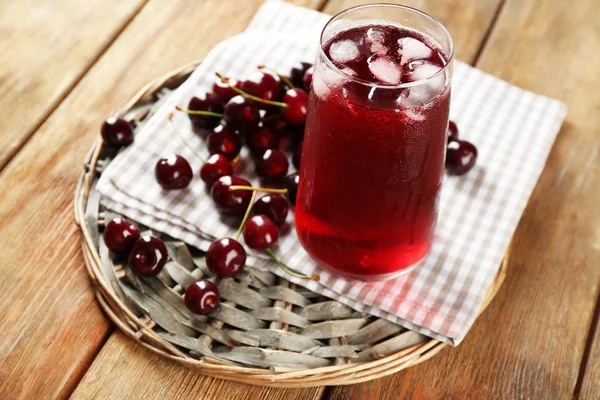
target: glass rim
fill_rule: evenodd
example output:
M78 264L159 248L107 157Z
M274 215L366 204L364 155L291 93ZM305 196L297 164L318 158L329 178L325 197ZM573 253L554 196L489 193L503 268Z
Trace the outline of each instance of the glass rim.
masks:
M326 64L338 73L348 78L353 81L376 88L393 89L399 89L417 86L427 82L446 72L449 67L453 62L454 56L454 45L452 37L446 27L439 21L430 15L413 7L389 3L373 3L354 6L342 11L332 16L322 29L319 39L319 54ZM388 7L401 9L421 15L432 22L440 28L448 40L450 49L447 62L441 69L432 75L426 78L411 82L402 83L394 85L372 82L350 75L335 65L335 64L325 53L323 46L323 37L326 30L331 23L339 19L339 17L354 11L366 8L372 8L375 7Z

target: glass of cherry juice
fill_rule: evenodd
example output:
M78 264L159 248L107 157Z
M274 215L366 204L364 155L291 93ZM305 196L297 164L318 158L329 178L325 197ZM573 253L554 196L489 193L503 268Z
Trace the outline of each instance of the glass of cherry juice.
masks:
M408 7L386 4L375 4L355 7L342 12L329 21L321 34L320 47L315 65L305 133L295 216L297 233L304 248L320 265L343 277L364 280L388 279L408 271L424 260L430 248L437 217L437 205L443 177L449 110L453 54L453 43L448 31L437 21L425 13Z

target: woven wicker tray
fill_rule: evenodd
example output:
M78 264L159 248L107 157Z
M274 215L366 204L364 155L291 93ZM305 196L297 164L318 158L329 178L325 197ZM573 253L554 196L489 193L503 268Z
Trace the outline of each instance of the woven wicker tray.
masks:
M278 387L300 387L353 384L386 376L426 360L440 351L445 344L399 326L386 320L357 312L342 304L295 285L271 273L248 267L236 277L217 281L222 299L221 309L207 317L191 314L184 306L182 294L191 282L210 275L201 252L179 241L156 232L167 242L170 261L158 277L140 279L131 273L126 263L113 257L100 239L104 224L116 215L102 207L95 185L104 168L116 154L114 149L105 148L99 140L89 152L75 193L75 215L82 232L82 246L87 269L98 301L111 320L126 334L148 349L214 377L258 385ZM153 81L137 93L117 115L131 120L137 131L159 106L166 95L184 81L199 63L192 63ZM485 299L483 311L501 286L506 272L507 256Z

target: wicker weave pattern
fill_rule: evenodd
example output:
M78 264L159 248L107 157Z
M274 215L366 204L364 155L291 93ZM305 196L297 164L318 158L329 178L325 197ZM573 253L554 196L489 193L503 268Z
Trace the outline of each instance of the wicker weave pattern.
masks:
M185 307L182 295L193 281L211 275L206 266L202 253L177 240L163 236L169 251L170 260L158 277L141 279L133 275L127 264L110 253L100 238L105 222L117 216L101 207L99 194L94 188L98 178L115 153L98 142L89 153L76 191L75 206L76 219L82 230L85 260L99 303L119 328L147 348L164 356L199 369L207 375L259 385L289 387L352 384L385 376L430 358L443 348L444 344L385 320L357 312L342 304L290 283L269 272L248 267L235 278L217 280L222 299L221 309L207 317L192 314ZM119 114L133 121L137 131L160 104L165 95L184 81L198 64L193 63L154 81L138 92ZM483 304L488 304L502 283L506 269L506 258Z

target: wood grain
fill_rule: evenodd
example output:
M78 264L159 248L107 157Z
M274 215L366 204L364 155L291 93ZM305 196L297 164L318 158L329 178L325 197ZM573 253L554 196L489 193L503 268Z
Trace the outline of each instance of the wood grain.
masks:
M599 156L600 92L588 89L600 86L598 42L600 32L594 0L587 0L571 4L560 1L532 2L512 0L506 2L478 64L482 69L527 89L562 99L569 105L568 116L517 230L507 277L497 297L479 319L459 348L446 350L435 359L386 379L336 391L331 398L422 398L426 399L449 398L516 398L565 399L573 396L600 282L600 210L597 205L600 194ZM590 386L583 386L591 398L599 398L598 376L593 366L588 369Z
M518 229L507 279L499 294L458 349L447 349L432 360L391 377L369 383L330 390L331 398L569 398L573 393L599 287L600 229L598 156L600 151L598 75L595 66L600 65L597 39L600 35L594 0L563 4L558 0L537 3L508 0L477 66L526 88L563 99L569 104L569 115ZM73 189L84 153L97 136L100 122L149 79L203 55L218 41L243 29L261 0L246 1L241 9L234 0L201 2L152 0L0 175L0 327L0 398L61 398L69 395L111 330L93 298L84 269L71 207ZM313 389L291 391L253 387L204 377L142 349L119 333L112 335L75 393L75 398L148 397L174 394L213 398L317 398L321 392ZM465 61L474 60L499 2L458 0L454 2L412 1L408 3L432 13L448 26L457 43L457 57ZM600 346L597 330L581 386L581 398L598 398ZM32 97L20 107L44 108L49 100ZM326 12L348 7L352 2L331 0ZM308 5L321 5L321 0L306 0ZM5 79L0 73L0 87L5 88Z
M284 399L319 399L324 388L298 389L278 389L251 386L208 377L173 361L167 360L143 348L120 332L115 332L103 348L82 381L73 394L72 399L115 399L124 398L133 394L135 398L146 399L160 399L164 398L216 400L231 399L242 400L267 399L271 400Z
M94 0L88 1L66 0L47 1L37 0L13 1L0 1L0 78L0 122L0 171L69 91L144 4L146 0Z
M396 3L416 8L429 14L444 24L451 34L455 43L455 57L470 64L475 59L482 40L488 31L500 4L502 0L462 0L446 1L424 0L412 0L404 1L397 0L393 1L382 1L388 3ZM347 8L366 3L382 3L378 0L333 0L328 2L323 11L330 14L335 14Z
M139 14L0 174L0 318L0 398L64 398L70 394L110 333L110 325L99 309L90 287L80 250L79 233L73 219L72 199L76 181L81 170L84 155L97 137L102 121L126 102L134 93L151 79L196 59L200 59L221 40L243 30L263 0L245 1L242 8L236 0L199 2L194 0L169 1L153 0L146 5ZM172 376L175 385L191 373L183 368ZM46 99L27 99L28 108L44 107ZM128 374L128 370L106 364L111 373ZM163 359L156 362L160 370ZM212 381L214 385L225 385L221 382Z

